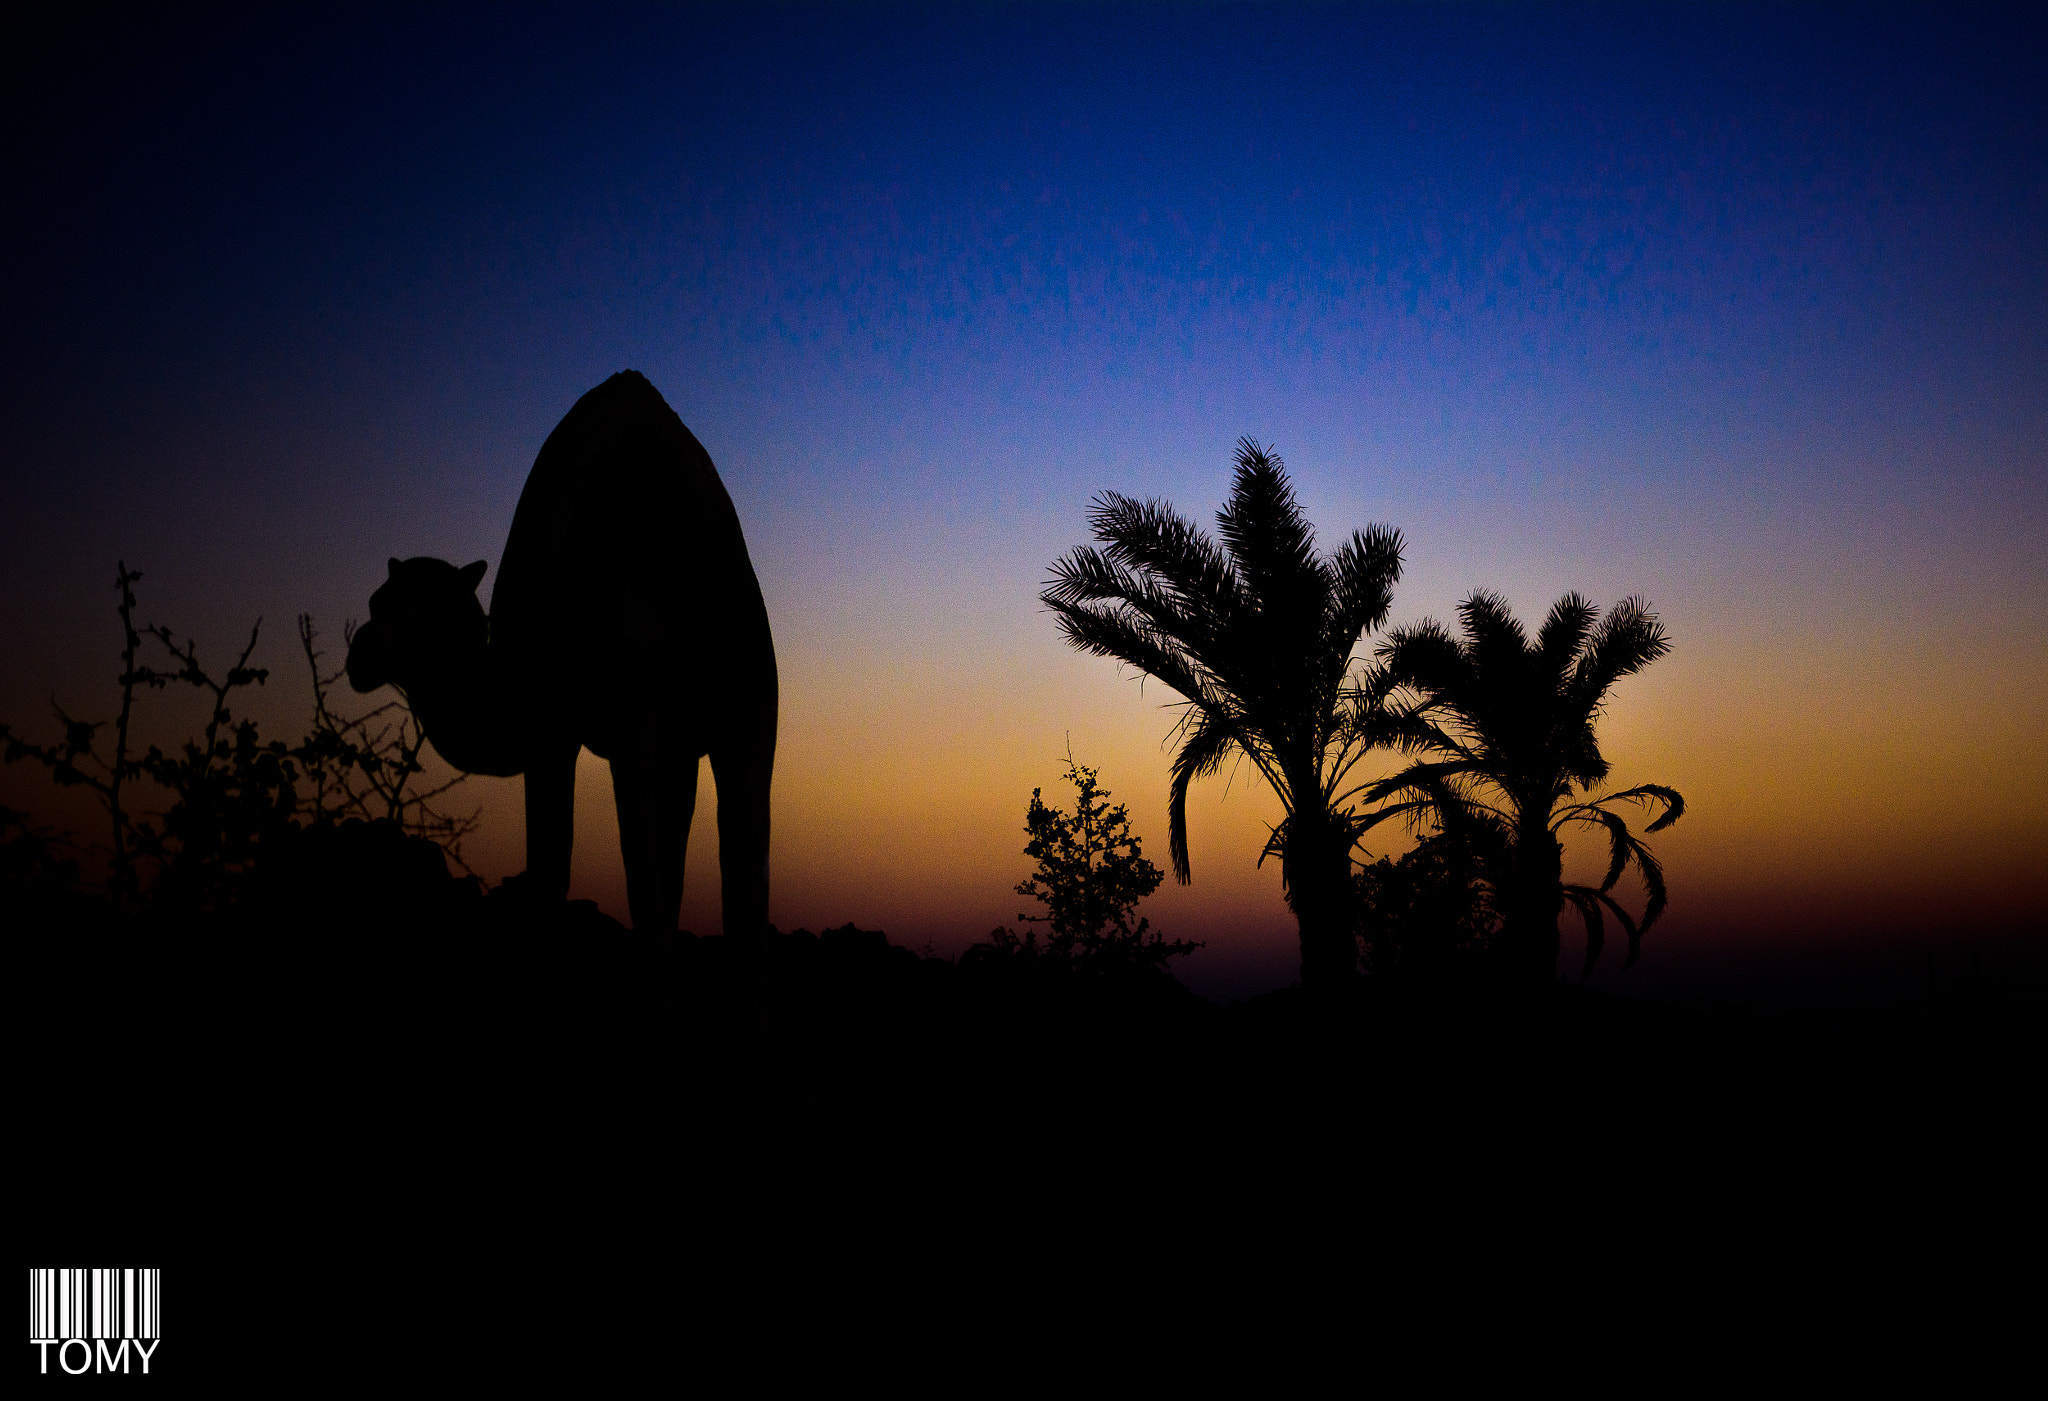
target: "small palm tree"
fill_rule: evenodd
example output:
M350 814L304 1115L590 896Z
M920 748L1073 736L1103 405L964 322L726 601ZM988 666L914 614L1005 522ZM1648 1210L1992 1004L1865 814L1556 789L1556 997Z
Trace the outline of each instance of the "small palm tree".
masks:
M1106 493L1097 498L1089 522L1103 549L1080 547L1056 563L1041 599L1058 615L1065 639L1084 651L1117 659L1163 682L1184 697L1170 784L1170 856L1177 880L1190 881L1186 823L1186 794L1193 779L1214 773L1232 751L1249 758L1279 796L1285 814L1266 850L1279 855L1287 898L1300 926L1303 986L1326 987L1356 972L1357 948L1351 909L1351 849L1358 831L1343 784L1370 739L1352 719L1351 654L1364 634L1384 621L1401 567L1402 537L1385 525L1357 532L1332 556L1321 558L1277 456L1247 438L1239 443L1233 491L1217 518L1221 547L1165 504Z
M1368 790L1367 800L1383 804L1364 821L1366 828L1396 816L1432 820L1468 852L1502 919L1496 952L1511 978L1547 982L1555 976L1559 915L1567 901L1580 912L1587 931L1587 973L1604 946L1604 906L1629 935L1626 967L1635 963L1642 938L1668 905L1662 867L1613 805L1662 806L1646 832L1660 832L1683 815L1683 798L1672 788L1648 784L1594 797L1581 796L1610 772L1596 741L1595 723L1613 684L1669 652L1668 637L1644 600L1627 598L1604 617L1575 592L1556 602L1533 646L1501 596L1480 590L1460 605L1461 640L1433 621L1397 630L1377 649L1381 664L1367 689L1378 713L1361 727L1421 758ZM1600 827L1610 842L1610 864L1599 887L1564 883L1559 833L1574 824ZM1630 865L1643 879L1648 901L1638 921L1611 894Z

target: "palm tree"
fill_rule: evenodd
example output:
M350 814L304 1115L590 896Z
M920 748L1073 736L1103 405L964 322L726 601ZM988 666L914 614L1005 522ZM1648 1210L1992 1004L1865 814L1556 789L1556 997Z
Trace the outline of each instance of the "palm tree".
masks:
M1190 881L1185 802L1192 780L1215 772L1233 751L1249 759L1277 793L1285 813L1263 855L1278 853L1288 902L1299 923L1304 987L1327 988L1356 972L1357 948L1351 910L1350 852L1358 830L1341 787L1368 740L1350 719L1352 654L1364 633L1384 622L1401 565L1402 537L1389 526L1360 531L1328 559L1319 556L1278 457L1247 438L1239 442L1233 493L1216 518L1222 547L1159 500L1139 501L1111 492L1097 497L1089 522L1103 549L1081 547L1057 562L1041 599L1058 615L1065 639L1082 650L1123 661L1184 696L1170 786L1170 855L1177 880Z
M1363 821L1366 828L1399 815L1414 823L1426 817L1462 844L1502 917L1497 951L1505 972L1516 980L1548 983L1555 975L1559 915L1568 901L1585 922L1588 941L1585 971L1589 973L1604 944L1603 906L1629 934L1626 967L1635 963L1642 938L1668 905L1662 867L1613 805L1627 803L1663 808L1645 831L1660 832L1683 815L1683 798L1672 788L1648 784L1593 797L1582 796L1610 772L1594 735L1595 723L1613 684L1669 652L1668 637L1644 600L1628 597L1605 616L1574 592L1556 602L1533 646L1501 596L1480 590L1460 605L1461 640L1432 620L1394 631L1378 648L1380 664L1359 702L1362 727L1420 757L1366 792L1368 801L1384 804ZM1559 833L1575 824L1600 827L1609 840L1610 864L1599 887L1564 883ZM1639 871L1648 897L1639 921L1612 896L1616 883L1631 865Z

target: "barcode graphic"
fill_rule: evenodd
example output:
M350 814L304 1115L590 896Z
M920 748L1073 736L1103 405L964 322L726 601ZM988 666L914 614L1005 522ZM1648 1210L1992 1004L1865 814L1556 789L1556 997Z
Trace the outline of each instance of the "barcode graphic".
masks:
M31 1341L63 1339L155 1339L161 1337L161 1269L40 1269L30 1268Z

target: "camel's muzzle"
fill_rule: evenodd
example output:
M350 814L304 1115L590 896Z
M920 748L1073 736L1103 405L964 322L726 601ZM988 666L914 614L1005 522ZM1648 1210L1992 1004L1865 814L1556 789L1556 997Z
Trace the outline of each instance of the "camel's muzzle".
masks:
M385 631L373 620L358 628L351 639L346 668L351 687L358 693L370 692L391 681L390 649Z

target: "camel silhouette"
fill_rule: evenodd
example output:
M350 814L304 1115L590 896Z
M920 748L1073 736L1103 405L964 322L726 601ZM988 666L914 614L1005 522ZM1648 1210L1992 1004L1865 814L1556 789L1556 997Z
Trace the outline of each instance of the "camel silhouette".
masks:
M676 929L700 759L708 753L716 786L724 931L758 933L767 922L770 792L777 727L778 679L768 617L734 506L706 451L644 376L625 370L585 394L547 437L517 504L487 617L476 591L488 567L482 560L461 568L433 558L394 559L349 647L348 676L359 693L390 683L402 691L435 749L458 770L504 776L525 774L528 893L547 902L567 898L577 755L584 746L610 762L633 925L644 932Z

